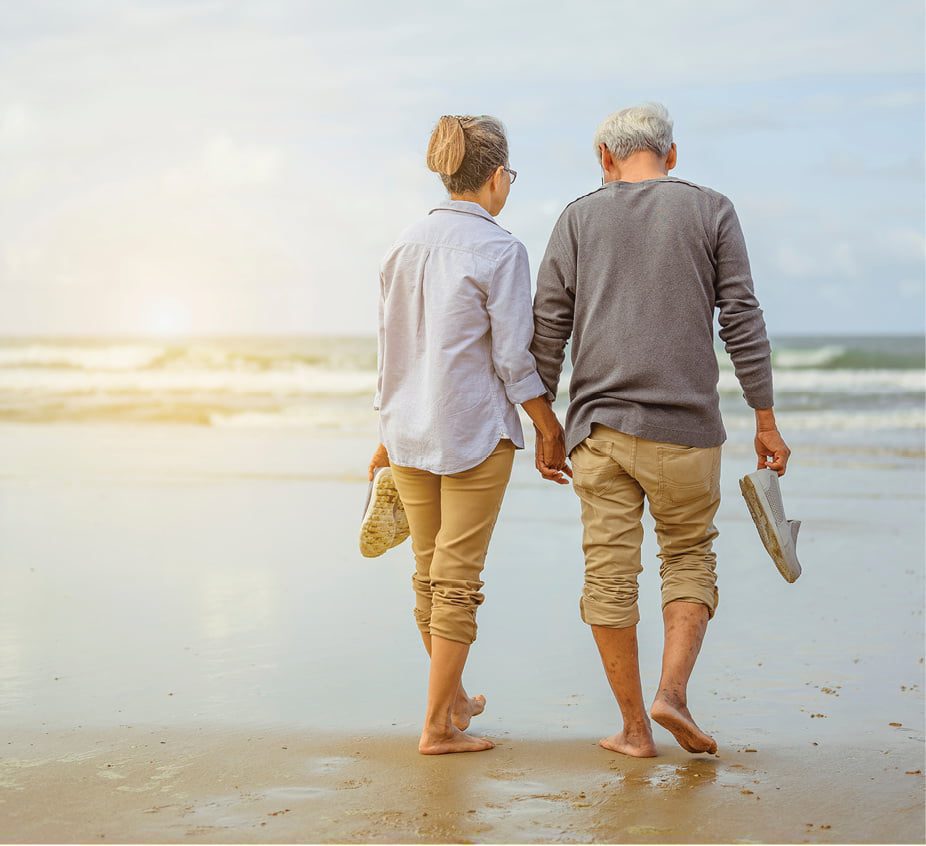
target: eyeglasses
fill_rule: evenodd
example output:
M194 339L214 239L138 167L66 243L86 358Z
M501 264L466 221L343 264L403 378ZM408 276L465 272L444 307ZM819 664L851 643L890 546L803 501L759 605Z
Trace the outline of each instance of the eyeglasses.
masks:
M503 166L503 170L510 175L510 181L513 185L517 177L517 171L513 170L506 166Z

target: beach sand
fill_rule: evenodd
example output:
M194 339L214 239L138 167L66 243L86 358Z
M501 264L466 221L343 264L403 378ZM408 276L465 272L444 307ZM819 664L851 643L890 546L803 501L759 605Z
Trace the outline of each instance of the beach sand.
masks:
M883 751L872 748L794 748L724 749L719 757L693 756L667 746L659 758L646 761L606 753L582 733L567 739L497 739L499 745L489 753L433 757L418 756L411 737L380 734L332 736L293 730L222 730L152 727L61 731L21 738L5 747L3 774L6 799L4 839L13 842L417 842L860 842L920 841L922 836L922 779L896 773L897 765L910 766L917 755L901 753L886 766Z
M595 740L618 729L618 717L587 627L577 617L582 574L578 504L572 491L541 482L527 452L519 453L484 575L487 595L466 676L470 692L487 694L488 709L472 726L499 744L489 753L428 758L415 752L428 668L412 618L408 543L373 561L359 557L356 538L372 437L279 430L61 424L52 426L3 426L0 437L0 838L4 842L924 842L923 590L924 474L922 450L790 439L795 456L782 485L789 516L804 520L799 545L804 573L795 585L786 584L764 553L737 487L737 477L754 468L748 432L733 431L725 446L717 549L720 597L688 695L694 717L719 741L719 756L688 755L657 725L658 758L636 761L597 748ZM662 640L655 540L647 513L639 631L644 689L651 699L658 676Z

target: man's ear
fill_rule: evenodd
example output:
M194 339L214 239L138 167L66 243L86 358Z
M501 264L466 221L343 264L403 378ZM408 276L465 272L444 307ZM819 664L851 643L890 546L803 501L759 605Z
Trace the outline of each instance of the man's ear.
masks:
M601 166L604 171L609 171L613 166L613 157L604 143L599 144L599 149L601 161Z
M667 171L674 169L677 163L677 147L675 141L671 145L666 161L666 167Z

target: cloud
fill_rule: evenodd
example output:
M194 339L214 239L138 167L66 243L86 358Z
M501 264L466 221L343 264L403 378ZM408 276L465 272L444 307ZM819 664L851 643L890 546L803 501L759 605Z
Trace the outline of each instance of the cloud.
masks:
M265 187L275 182L280 176L283 156L278 148L243 145L224 133L216 133L205 142L199 155L193 163L166 168L163 178L167 190L189 190L194 188L215 187L228 189Z
M860 261L853 244L846 239L834 242L818 243L813 248L791 244L782 244L777 248L777 268L786 276L801 279L837 276L856 278L860 275Z
M428 130L441 112L468 110L500 114L511 131L512 162L520 175L501 222L526 242L536 269L554 218L566 203L599 185L590 134L602 116L630 100L662 98L676 116L683 156L678 174L729 193L741 212L757 277L775 282L765 294L788 330L787 296L799 285L811 298L819 285L862 287L872 279L914 279L924 260L916 231L922 220L922 9L918 3L783 3L744 6L734 0L694 4L665 0L642 6L594 0L569 4L475 0L465 8L413 2L239 2L235 0L89 0L81 3L38 1L5 5L0 49L0 332L70 328L120 332L137 328L139 303L177 301L200 331L372 331L376 315L371 287L381 255L402 228L444 195L439 181L422 166ZM869 318L891 326L902 310L887 302L874 306Z
M24 105L20 103L10 103L0 108L0 145L10 145L20 143L28 139L30 132L33 127L33 121Z
M889 258L917 263L926 262L926 238L922 229L905 226L878 233L877 238L877 243L883 255Z
M273 149L248 148L237 144L225 135L219 134L208 141L203 152L203 159L206 171L210 178L221 184L230 185L266 185L274 181L279 172L280 160L280 151Z

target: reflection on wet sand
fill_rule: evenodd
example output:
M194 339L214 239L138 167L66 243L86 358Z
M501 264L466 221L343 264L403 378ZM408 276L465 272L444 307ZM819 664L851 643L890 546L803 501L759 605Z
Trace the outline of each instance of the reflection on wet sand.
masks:
M486 570L486 596L466 686L488 695L488 708L472 727L500 744L489 753L424 759L415 751L428 665L410 614L411 555L407 544L372 562L358 558L355 527L367 484L357 461L370 440L287 432L11 427L0 440L0 709L4 714L0 769L0 830L16 840L283 841L850 841L923 841L923 570L923 465L918 459L889 470L853 451L864 472L840 461L820 469L800 462L789 476L789 507L806 520L806 574L791 586L771 566L736 489L736 473L748 458L748 442L725 449L724 499L719 514L722 609L711 625L690 691L691 711L720 746L719 757L688 755L656 725L657 759L634 760L600 749L596 740L619 729L618 712L577 606L582 573L578 504L571 490L551 490L537 479L528 453L519 455ZM644 686L650 696L658 678L662 643L656 552L651 532L644 541L640 651Z
M16 831L19 840L46 842L64 831L72 842L92 839L218 842L609 842L915 842L923 840L922 777L905 774L920 757L921 746L912 744L897 752L890 767L875 766L880 752L859 748L856 763L864 762L871 774L865 784L853 776L841 752L780 748L764 753L733 752L709 758L663 749L659 759L631 759L601 750L594 741L506 740L489 753L438 757L418 756L414 736L322 736L271 728L214 732L192 729L107 730L66 736L49 732L16 735L0 762L0 781L17 802L1 804L6 831ZM40 812L50 789L55 792L57 813L53 819ZM82 751L63 756L56 750L77 746ZM820 790L820 773L826 773L826 791Z

